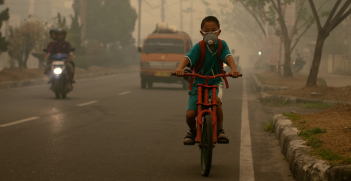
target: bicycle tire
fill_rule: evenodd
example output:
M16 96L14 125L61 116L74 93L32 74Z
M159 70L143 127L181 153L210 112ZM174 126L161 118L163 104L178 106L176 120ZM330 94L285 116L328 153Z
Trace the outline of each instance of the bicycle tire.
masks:
M211 168L212 159L213 145L213 132L212 119L212 115L206 115L204 118L203 130L202 134L201 145L201 161L202 171L202 175L206 177L209 175Z

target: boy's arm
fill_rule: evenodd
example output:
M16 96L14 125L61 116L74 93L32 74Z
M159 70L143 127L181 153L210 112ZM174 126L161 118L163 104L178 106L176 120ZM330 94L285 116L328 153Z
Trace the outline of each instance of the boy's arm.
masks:
M236 69L236 66L234 60L232 56L228 56L226 60L227 62L227 63L231 69L231 72L229 74L233 75L231 76L235 78L239 77L239 73L240 74Z
M182 61L180 63L178 67L175 72L177 76L181 76L184 75L184 71L183 70L184 67L189 64L189 62L188 58L184 57Z

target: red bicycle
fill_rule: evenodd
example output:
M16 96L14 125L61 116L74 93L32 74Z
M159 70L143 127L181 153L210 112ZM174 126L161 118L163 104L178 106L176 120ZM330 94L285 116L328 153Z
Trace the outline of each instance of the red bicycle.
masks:
M217 120L216 109L218 105L216 102L216 93L218 86L214 85L208 85L208 80L220 77L231 77L231 74L220 74L213 76L203 76L198 74L192 73L186 73L182 76L191 76L192 78L197 77L205 79L205 84L197 84L198 91L197 114L197 130L196 143L198 143L201 150L201 156L202 176L208 176L210 172L212 160L212 155L214 144L218 143L217 142ZM209 90L212 89L212 100L209 99ZM202 93L204 90L204 97L202 102ZM240 73L239 77L243 76ZM176 75L174 72L172 75Z

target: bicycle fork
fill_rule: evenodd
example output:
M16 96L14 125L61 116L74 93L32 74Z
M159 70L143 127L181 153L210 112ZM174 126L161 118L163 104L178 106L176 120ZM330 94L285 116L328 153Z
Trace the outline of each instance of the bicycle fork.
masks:
M216 110L218 105L216 101L216 97L217 86L215 85L211 86L199 84L197 85L198 89L198 101L197 105L198 109L197 122L197 138L196 142L198 142L200 147L201 145L202 131L202 127L203 123L202 118L205 113L211 114L212 116L213 136L213 147L215 146L214 145L217 141L217 119ZM209 89L211 89L212 87L212 99L210 104L209 102ZM204 102L202 102L202 88L204 88ZM207 109L202 110L203 107L209 107ZM209 108L212 107L212 112Z

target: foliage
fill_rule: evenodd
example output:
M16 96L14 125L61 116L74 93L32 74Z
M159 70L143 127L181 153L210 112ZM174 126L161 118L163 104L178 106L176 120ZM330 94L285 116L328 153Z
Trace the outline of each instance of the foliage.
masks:
M251 15L259 26L262 32L265 36L269 33L265 29L265 25L267 24L275 30L275 34L281 39L284 45L285 54L284 71L284 76L290 77L292 76L291 63L291 53L295 48L298 42L302 36L311 26L314 22L312 16L308 14L306 9L304 5L305 0L297 1L300 2L296 4L295 10L297 15L296 19L293 23L292 26L288 26L285 17L286 6L294 2L294 0L231 0L232 3L240 3ZM287 29L291 27L291 29Z
M55 23L56 27L62 28L66 29L67 27L66 22L66 18L61 16L61 15L62 14L58 13L56 18L55 19Z
M86 58L90 65L102 65L106 66L113 65L119 65L127 63L131 60L136 60L136 48L134 45L135 41L132 35L137 17L135 9L132 8L129 0L96 0L94 1L87 1L86 30L86 38L87 42L86 49ZM75 37L74 46L80 43L78 39L79 35L77 30L81 28L79 26L76 22L75 26L73 23L77 21L73 21L76 17L78 21L78 17L80 10L80 0L75 0L73 6L76 16L72 17L72 23L70 34L69 36Z
M320 133L326 133L326 129L322 129L318 127L314 127L314 128L303 131L302 130L299 134L299 136L301 136L307 139L308 138L312 136L313 135Z
M343 0L337 0L334 5L330 12L329 11L322 13L326 15L329 12L328 17L323 26L322 22L321 24L321 19L316 8L315 4L312 0L308 0L313 14L314 20L315 20L318 32L318 36L316 44L315 51L310 73L306 84L306 87L312 87L317 85L317 79L319 67L321 60L323 48L325 41L329 36L332 31L344 20L351 14L351 10L349 7L351 3L351 0L349 0L345 1L341 7L340 5L342 1Z
M271 132L269 133L274 133L275 129L275 127L273 123L273 120L270 120L270 122L264 125L264 131Z
M39 21L25 21L24 23L17 28L10 27L10 34L8 52L10 57L13 61L17 61L18 66L21 68L27 68L27 61L32 50L36 50L38 51L46 45L42 42L46 42L45 34L47 34L44 23Z
M6 51L7 51L7 46L8 48L9 43L10 42L6 41L5 37L2 37L2 33L0 31L0 53ZM7 8L1 12L0 13L0 30L2 26L2 24L3 21L7 21L9 18L9 8ZM1 0L0 3L0 5L3 5L4 4L4 0Z

